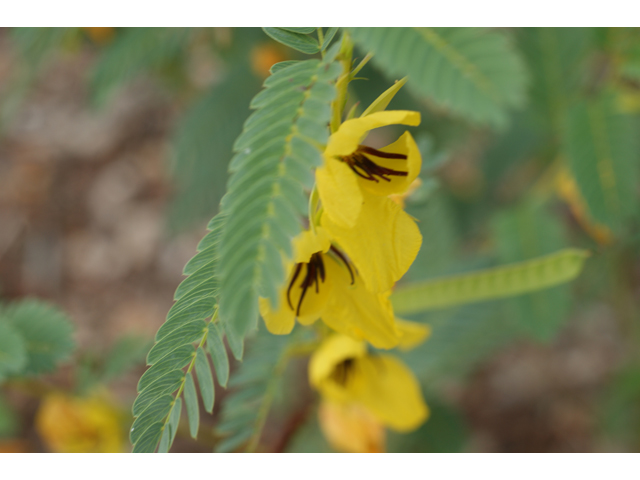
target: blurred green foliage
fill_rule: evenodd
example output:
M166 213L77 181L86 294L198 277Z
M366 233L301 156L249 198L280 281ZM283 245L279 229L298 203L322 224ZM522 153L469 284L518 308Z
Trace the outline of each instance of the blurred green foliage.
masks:
M618 317L638 321L637 277L632 273L640 261L639 200L640 29L591 28L441 29L366 29L350 29L359 59L372 50L375 56L350 86L349 107L358 102L359 112L398 78L409 75L408 85L394 99L389 108L419 110L424 121L411 131L419 141L424 159L421 190L407 200L407 211L417 219L424 238L422 250L403 282L407 283L529 259L569 247L589 248L594 254L577 284L559 286L515 298L412 315L413 319L429 323L434 331L428 342L403 356L432 398L433 418L414 434L390 439L390 447L402 451L458 451L465 448L465 422L439 395L438 385L444 380L471 372L477 363L511 341L551 342L559 336L577 310L598 301L611 305ZM172 136L171 170L176 181L176 193L167 215L170 228L177 231L200 225L217 213L225 188L233 146L249 113L249 104L271 64L284 60L297 60L320 51L311 27L294 29L237 29L115 29L106 41L93 41L87 32L76 29L16 29L12 36L25 64L25 76L33 77L56 51L84 47L94 49L94 60L88 80L94 104L102 105L127 82L142 74L161 84L180 112ZM248 358L229 386L237 389L224 405L220 427L229 435L217 447L229 451L259 440L251 425L265 390L265 385L250 385L253 364L265 369L274 362ZM616 380L603 404L604 429L637 449L639 360L631 354L626 361L631 372ZM10 322L0 323L0 346L11 354L0 359L0 376L38 368L39 362L25 353L29 335ZM286 447L295 451L325 450L311 418ZM214 65L214 74L203 84L188 74L197 52ZM215 240L201 244L198 267L213 264ZM621 320L631 350L640 346L639 329ZM267 353L277 358L286 346L277 346ZM112 376L122 369L106 364L103 369ZM14 87L24 92L26 83L20 79ZM269 36L294 48L287 50ZM205 307L211 315L213 302Z

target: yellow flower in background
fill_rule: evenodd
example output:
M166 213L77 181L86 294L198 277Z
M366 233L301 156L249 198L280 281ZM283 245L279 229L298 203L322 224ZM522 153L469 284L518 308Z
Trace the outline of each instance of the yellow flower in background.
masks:
M344 250L356 266L368 288L375 292L389 291L408 269L420 249L422 237L413 219L388 196L405 194L421 170L421 157L418 147L410 134L406 132L395 142L381 149L374 149L361 144L369 131L375 128L397 124L416 126L420 123L420 113L410 111L380 111L358 118L345 121L330 138L324 153L324 165L316 170L316 183L323 210L321 224L329 234Z
M257 46L252 47L250 54L251 68L254 73L261 78L265 78L270 75L270 68L275 64L287 60L287 58L279 45L273 42L269 42L256 45Z
M48 395L43 399L36 417L36 428L41 438L51 451L57 453L117 453L125 451L125 436L122 426L120 413L112 404L103 397L96 394L88 397L78 397L67 395L63 393L53 393Z
M376 420L379 424L400 432L406 432L416 429L428 418L429 410L422 396L419 383L409 368L394 356L385 354L369 354L365 343L343 335L333 335L323 342L310 359L309 376L311 385L320 392L323 401L343 406L343 413L364 408L368 416ZM417 324L412 324L405 332L407 337L419 336L423 341L429 331ZM324 418L320 417L322 429L334 433L339 430L335 425L322 425ZM415 343L412 338L407 338L407 344ZM361 422L368 429L368 421ZM335 412L337 407L329 407ZM330 421L336 421L335 415Z
M361 277L351 263L337 247L331 244L331 239L323 228L317 227L316 233L307 230L293 240L294 262L288 262L286 270L289 274L281 291L277 310L273 309L269 299L260 298L259 302L260 312L269 331L275 334L288 334L294 328L296 317L301 324L310 325L320 318L332 329L355 338L366 340L378 348L392 348L399 343L402 333L398 330L389 298L390 292L380 293L373 293L367 289Z
M81 27L93 41L97 43L102 44L109 42L115 34L115 30L114 27Z
M331 446L336 450L351 453L383 453L386 449L386 432L384 427L368 410L357 404L338 403L326 400L321 402L318 413L321 430Z

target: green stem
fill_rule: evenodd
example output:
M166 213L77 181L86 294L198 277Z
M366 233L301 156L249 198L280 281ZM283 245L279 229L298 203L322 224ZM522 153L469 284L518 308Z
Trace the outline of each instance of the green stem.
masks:
M352 81L355 77L364 66L370 61L373 56L373 54L369 52L350 74L350 77Z
M346 104L348 85L351 78L351 69L353 50L353 44L346 32L342 38L341 50L338 57L343 66L343 73L338 79L336 83L337 93L336 99L332 103L331 133L335 133L338 129L341 123L344 109Z
M319 44L321 56L324 59L325 54L323 50L322 51L322 46L324 42L324 36L322 31L322 27L317 27L318 42Z

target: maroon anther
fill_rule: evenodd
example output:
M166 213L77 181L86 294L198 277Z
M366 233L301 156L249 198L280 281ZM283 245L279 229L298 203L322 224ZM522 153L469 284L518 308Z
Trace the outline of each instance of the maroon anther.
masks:
M388 176L407 176L409 172L400 171L380 166L366 156L364 154L380 158L391 159L406 160L407 156L403 154L389 153L380 151L370 147L359 145L357 149L352 155L340 158L347 163L352 170L359 176L364 179L379 182L378 177L388 182L392 181Z
M355 281L353 272L350 265L348 261L342 253L337 248L332 245L330 248L332 252L334 252L340 259L345 265L348 269L351 277L351 285L353 285Z
M316 293L319 293L319 283L325 281L325 268L321 253L314 253L308 263L297 263L292 279L289 284L287 291L287 300L290 307L293 311L293 307L290 296L291 290L301 271L303 266L306 266L306 275L300 286L302 293L296 307L296 315L299 316L302 303L307 291L307 289L315 284Z
M350 378L353 372L355 364L355 358L347 358L340 363L336 365L335 369L332 374L333 377L339 385L345 386L347 382Z

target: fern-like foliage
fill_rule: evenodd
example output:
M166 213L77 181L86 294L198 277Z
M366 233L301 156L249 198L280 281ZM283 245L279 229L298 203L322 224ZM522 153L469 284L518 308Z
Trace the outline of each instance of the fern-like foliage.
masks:
M103 52L92 73L91 84L94 99L98 105L104 103L115 89L139 74L149 70L157 70L173 62L179 61L181 55L191 39L195 29L171 28L126 28L118 31L113 41Z
M571 171L586 202L591 219L608 226L615 232L620 233L628 219L636 215L640 209L637 197L637 186L640 173L640 150L637 131L638 123L634 117L618 113L613 98L606 94L591 100L582 102L570 109L566 118L566 129L564 137L564 147Z
M527 78L523 63L504 35L484 29L462 28L354 28L349 30L355 42L365 50L374 53L374 62L395 78L409 75L408 86L419 94L426 96L438 105L449 109L454 113L479 123L503 126L507 123L508 109L521 106L524 102Z
M221 412L220 421L215 431L224 437L215 450L221 452L228 452L242 450L249 452L256 451L266 419L275 396L280 389L280 384L289 356L289 348L295 341L297 337L295 332L288 336L274 336L262 329L251 343L244 360L235 372L228 386L234 390L225 399Z
M419 320L426 322L433 329L428 341L413 350L400 355L403 359L421 380L422 384L428 388L443 380L450 381L453 376L466 374L481 360L511 340L517 338L519 333L510 320L503 315L495 315L502 301L470 305L437 312L428 312L419 316Z
M166 320L156 335L156 343L147 356L147 363L151 366L140 379L138 386L139 394L133 406L134 421L130 434L134 452L168 451L173 441L180 419L183 400L186 405L191 434L196 437L199 420L198 401L193 377L196 373L204 406L208 412L212 412L214 401L213 376L209 361L211 356L220 386L226 386L229 373L229 365L223 341L223 334L216 321L216 296L218 288L215 273L218 260L218 245L224 217L217 215L208 226L209 232L198 245L198 253L185 265L184 272L188 276L178 287L174 296L176 301L168 313ZM242 344L232 344L237 355L242 356Z
M260 84L256 77L243 65L236 65L227 74L222 82L215 85L200 98L196 99L178 125L173 138L174 152L173 170L178 190L169 212L169 223L173 229L180 230L191 226L198 221L207 221L215 214L227 181L227 166L232 156L233 142L242 130L242 126L249 113L248 105L253 95L258 91Z
M263 27L263 31L270 37L278 42L288 46L303 53L310 54L319 53L321 46L318 41L310 36L316 29L315 27L297 27L285 28Z
M561 131L563 118L568 107L578 97L584 72L583 65L592 40L593 30L586 28L527 28L518 30L518 44L527 62L532 77L531 88L531 105L539 116L541 126L547 128L552 127L557 135Z
M33 299L21 300L0 309L0 380L11 375L27 376L53 372L59 363L69 358L75 348L75 343L73 339L73 327L67 315L52 305Z
M30 67L36 69L42 65L44 61L50 58L50 54L78 34L78 28L25 27L21 28L16 28L11 31L11 38L17 47L22 58Z
M328 124L330 117L330 104L336 93L334 83L341 70L341 65L317 60L306 60L286 67L271 75L264 83L265 88L251 101L251 107L257 110L248 119L234 146L236 153L230 164L231 176L222 205L226 220L220 242L220 316L228 336L240 339L256 324L258 296L267 297L277 305L277 288L285 280L281 255L291 256L291 239L301 231L301 216L305 214L307 202L304 189L311 189L314 181L313 169L322 163L321 151L328 138Z
M573 279L581 272L585 260L589 254L585 250L575 249L564 249L555 253L538 257L534 259L470 273L449 276L411 284L397 289L391 297L396 314L411 314L436 309L515 296L555 286Z
M494 229L500 263L507 263L530 260L558 251L567 246L562 225L557 218L549 214L540 206L533 204L524 204L513 209L503 212L495 218ZM548 341L555 336L566 321L571 305L571 290L569 285L564 284L548 289L524 295L505 301L505 313L518 330L539 340Z

